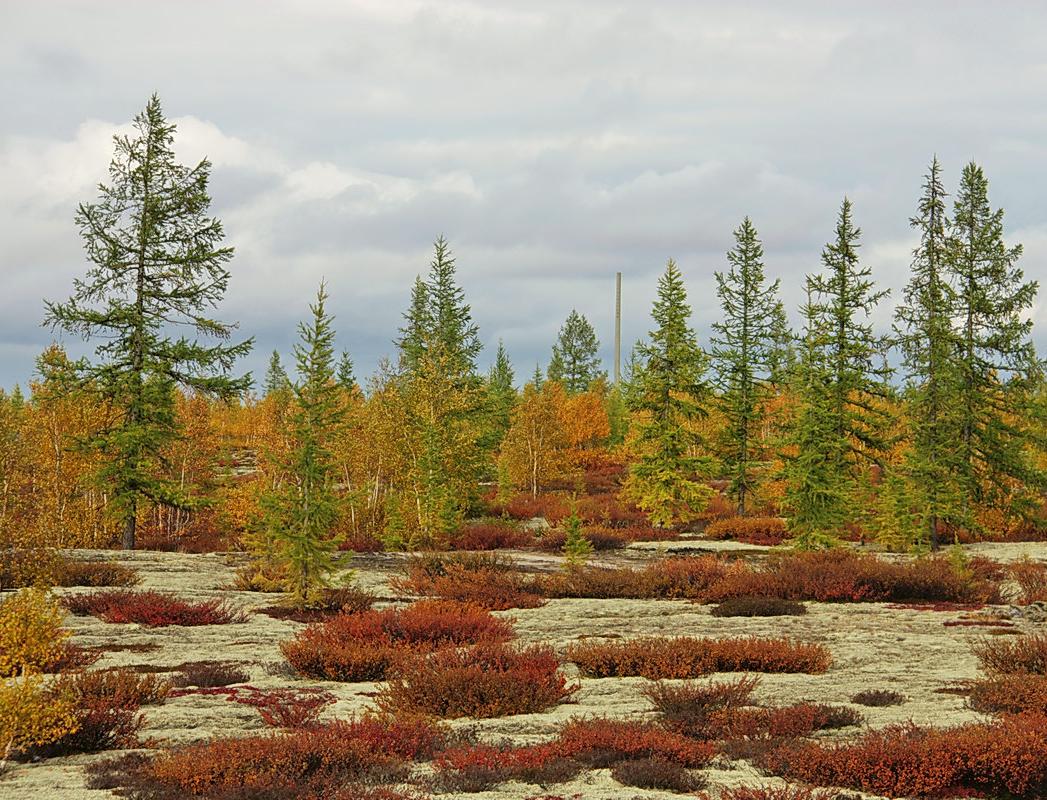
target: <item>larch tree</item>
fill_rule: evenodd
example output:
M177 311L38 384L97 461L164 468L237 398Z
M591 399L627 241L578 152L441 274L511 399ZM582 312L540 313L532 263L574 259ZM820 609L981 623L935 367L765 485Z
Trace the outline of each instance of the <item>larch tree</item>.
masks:
M956 524L962 519L962 497L958 481L956 449L959 432L956 398L957 380L954 357L958 342L952 319L956 298L948 273L949 227L939 161L934 157L925 179L916 215L911 218L910 225L919 232L920 240L913 253L908 284L902 302L895 310L895 337L900 349L908 386L906 394L909 449L904 470L912 485L910 494L917 499L926 543L933 549L938 549L939 523ZM896 540L903 531L894 533Z
M286 390L290 384L289 378L285 369L283 366L279 352L274 349L269 360L263 386L263 391L266 396L275 394Z
M224 399L236 398L250 387L250 377L232 377L233 364L250 350L252 342L229 343L235 327L208 316L226 292L233 249L224 245L221 221L209 216L208 184L211 165L206 159L191 167L176 163L173 145L176 127L166 120L156 94L133 122L134 134L115 136L115 154L109 169L109 183L100 185L98 202L80 204L76 216L90 265L85 278L75 280L73 296L65 303L47 302L46 324L89 339L100 339L93 362L85 358L76 364L84 387L90 387L120 413L83 444L106 455L98 479L111 491L111 506L123 528L123 547L133 549L140 502L185 506L193 502L163 477L162 451L178 433L174 412L175 387ZM176 328L185 328L190 334L173 338Z
M634 407L639 414L635 435L636 461L632 464L625 486L626 493L635 504L646 512L651 522L658 527L669 527L694 521L705 507L712 492L704 481L710 465L710 458L703 453L703 443L692 424L708 414L709 388L705 382L706 358L689 323L691 312L682 275L671 259L658 284L658 296L651 313L656 326L649 334L649 340L637 350L644 367L632 378L636 381Z
M547 373L548 379L560 382L568 393L574 394L586 391L595 380L606 377L606 373L600 369L599 342L594 329L585 317L573 308L559 332L558 339L552 350L552 354Z
M955 404L959 418L957 446L959 477L968 511L979 505L999 506L1012 495L1009 485L1012 480L1033 491L1045 487L1044 474L1035 468L1028 455L1029 423L1023 412L1027 407L1030 372L1035 370L1037 361L1031 341L1032 319L1027 314L1035 299L1038 287L1035 281L1027 281L1017 263L1022 253L1021 245L1006 246L1003 236L1003 209L992 210L988 198L988 182L979 166L971 162L964 168L954 205L947 269L955 290L954 319L958 329L955 362L957 389L949 401Z
M853 225L851 201L843 199L834 238L821 253L825 272L807 277L808 302L805 311L806 325L800 396L801 407L794 422L793 442L799 453L792 461L785 503L791 509L790 522L801 545L810 540L819 545L835 534L850 499L838 482L843 478L855 492L869 463L880 464L889 446L889 374L882 358L886 346L884 338L875 335L868 319L877 304L888 292L876 290L869 267L861 265L858 253L860 229ZM830 472L810 461L823 457Z
M315 600L341 562L338 556L338 537L333 533L341 511L341 500L335 488L340 475L333 449L342 429L345 409L335 375L333 318L326 311L327 291L322 283L315 303L310 305L311 319L299 325L299 340L294 350L298 381L293 384L294 401L290 417L292 442L283 467L289 479L262 498L264 532L278 563L285 569L291 601L298 606L304 606Z
M734 232L735 247L727 253L729 271L715 273L723 320L713 324L711 362L719 391L718 400L726 422L723 433L724 445L721 449L721 460L730 477L729 493L737 500L739 516L746 515L746 501L757 488L759 470L766 460L763 454L762 432L768 415L769 382L775 350L776 314L781 305L777 298L779 281L767 284L764 274L763 249L752 221L747 216Z

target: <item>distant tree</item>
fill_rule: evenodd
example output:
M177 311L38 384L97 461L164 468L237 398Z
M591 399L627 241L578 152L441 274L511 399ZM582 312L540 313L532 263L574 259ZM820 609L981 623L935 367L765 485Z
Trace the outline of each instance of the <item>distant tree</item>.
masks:
M772 344L768 353L768 376L770 384L777 390L786 385L796 364L796 351L794 334L790 328L783 303L779 300L775 305L770 319L771 331L770 336Z
M564 521L565 540L563 545L564 561L565 567L570 570L584 566L587 560L592 556L593 546L589 539L584 535L583 522L578 514L576 506L572 506L571 513Z
M292 601L299 606L308 605L329 582L330 575L342 563L337 554L338 537L333 533L341 511L341 501L335 487L339 475L337 463L332 451L343 424L344 408L335 379L333 318L326 311L327 292L321 283L315 304L310 305L311 321L299 324L299 340L294 351L299 380L293 387L295 401L291 415L292 443L284 469L290 478L262 498L263 526L278 561L285 569Z
M702 479L709 469L709 457L700 454L703 444L691 424L706 415L709 391L703 377L707 363L688 321L691 313L681 273L671 259L658 283L658 297L651 312L656 326L638 352L644 366L637 376L635 407L640 414L636 437L637 460L632 464L625 487L627 495L644 511L655 526L667 527L695 520L707 503L712 492Z
M599 378L606 378L606 372L600 369L599 342L594 329L585 317L573 309L560 330L557 343L553 347L547 374L549 379L560 382L568 393L572 394L586 391L593 382Z
M269 395L286 390L291 385L287 373L282 364L280 355L278 351L274 349L271 354L267 369L263 388L265 395Z
M567 459L569 443L568 433L564 426L562 409L566 398L562 387L558 382L547 381L538 389L532 382L526 385L513 413L512 424L503 442L500 457L500 465L510 483L514 486L527 489L536 498L542 486L565 475L568 469Z
M958 407L956 397L958 376L953 357L958 345L951 314L957 300L947 272L949 229L939 163L935 157L926 176L916 215L909 222L920 234L920 241L913 253L909 282L905 290L903 302L895 310L895 336L900 348L908 385L907 419L911 444L904 473L912 483L912 494L919 497L926 542L937 550L939 522L958 523L962 517L962 493L957 483L956 447L959 435ZM902 491L895 486L892 493L899 495Z
M757 486L757 473L763 462L761 434L768 415L769 380L775 351L776 313L781 306L777 298L779 281L767 285L764 274L762 245L750 220L747 216L735 232L735 247L727 253L729 271L715 273L722 312L722 322L714 323L711 354L713 369L719 390L719 404L726 421L721 459L731 478L730 494L737 499L739 515L746 515L746 502Z
M499 341L494 362L491 367L486 382L487 405L490 418L489 432L485 449L494 450L500 445L511 424L512 411L518 398L514 384L515 375L507 353L502 342Z
M834 528L847 518L848 493L857 489L862 469L869 463L880 464L889 445L888 376L882 357L886 342L874 334L867 318L887 291L876 291L870 269L860 264L858 253L860 230L853 225L850 200L843 200L834 240L825 246L822 257L826 272L808 277L804 360L801 364L801 408L794 427L793 443L800 450L793 462L786 500L791 510L791 525L798 534L798 544L809 538L836 535ZM831 472L823 475L823 466L808 462L821 457ZM815 474L826 479L812 484ZM848 483L846 490L837 483L842 479Z
M1014 480L1034 491L1047 486L1043 472L1033 468L1028 455L1030 440L1029 420L1025 416L1031 375L1039 369L1030 336L1033 323L1027 313L1035 301L1038 285L1033 281L1025 281L1022 269L1016 265L1023 251L1020 245L1009 247L1003 241L1003 210L992 210L988 198L988 183L980 167L971 162L964 168L953 209L953 227L946 268L955 287L955 316L959 326L956 363L958 391L951 399L959 414L958 448L960 481L968 504L1000 505L1010 494L1008 484Z
M343 350L340 356L336 373L336 379L339 386L345 391L350 392L357 390L358 388L354 372L354 366L348 351Z
M107 426L93 434L85 444L106 456L98 478L111 491L111 508L123 525L123 547L133 549L140 501L184 507L192 502L162 472L161 453L178 433L174 413L174 387L227 399L237 397L250 387L250 377L234 378L229 374L237 359L248 353L253 342L227 343L235 327L207 317L207 311L218 304L227 289L232 248L222 246L222 223L208 215L210 200L207 190L211 164L205 159L192 168L176 163L172 146L176 127L166 121L156 94L133 122L134 134L115 137L115 154L110 167L110 184L99 186L99 202L80 204L76 217L91 266L85 279L74 282L74 295L65 303L47 303L46 324L89 339L100 338L94 363L82 359L77 365L84 386L90 386L117 412ZM195 335L219 340L209 345L189 337L171 338L172 326L187 326Z
M541 389L545 381L545 377L540 364L536 362L535 370L531 379L531 384L537 389Z

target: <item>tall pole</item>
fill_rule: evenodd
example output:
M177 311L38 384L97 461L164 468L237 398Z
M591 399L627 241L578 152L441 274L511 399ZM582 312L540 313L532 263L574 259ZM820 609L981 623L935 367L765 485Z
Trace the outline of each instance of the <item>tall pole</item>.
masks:
M614 382L617 387L620 384L621 374L621 295L622 273L617 271L616 277L615 312L615 332L614 355Z

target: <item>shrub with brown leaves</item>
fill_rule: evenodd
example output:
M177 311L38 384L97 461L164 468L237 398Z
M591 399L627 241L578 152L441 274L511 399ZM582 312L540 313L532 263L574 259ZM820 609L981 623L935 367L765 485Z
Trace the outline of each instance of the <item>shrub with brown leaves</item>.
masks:
M789 536L784 518L776 517L730 517L711 522L704 530L706 538L717 540L733 540L756 545L775 546L782 544Z
M705 780L701 775L695 774L678 764L658 758L645 758L618 762L611 769L611 775L615 780L624 785L638 788L668 791L681 794L697 791L705 785Z
M64 604L74 615L91 615L110 623L138 623L148 627L213 625L245 622L247 618L245 613L220 600L211 600L195 602L181 600L173 595L153 591L104 590L97 592L72 595L63 599Z
M214 661L184 662L179 668L180 672L172 679L171 685L180 688L192 686L203 688L223 687L234 684L247 682L250 678L248 672L233 662Z
M1023 674L999 675L990 678L972 682L968 686L968 704L972 709L986 713L999 714L1017 714L1025 712L1031 712L1047 716L1047 676Z
M323 621L337 615L357 613L370 610L377 598L371 593L357 587L325 588L317 598L312 601L304 608L291 605L278 605L259 608L257 612L276 619L283 619L306 623Z
M513 608L534 608L545 604L545 599L535 590L532 579L519 572L513 560L495 553L420 556L410 559L405 566L406 576L392 580L391 584L394 590L408 596L426 596L472 603L491 610L505 610Z
M138 573L133 569L113 562L65 560L59 564L54 576L55 586L70 587L78 586L91 587L130 587L138 584L140 580Z
M986 638L974 643L972 649L984 669L991 674L1024 674L1047 675L1047 634L1038 633L1025 635L1014 639Z
M905 703L907 698L903 694L892 690L881 689L879 690L864 690L857 693L851 697L851 702L857 704L872 707L882 707L898 705Z
M725 600L711 610L711 615L715 617L752 617L795 616L807 614L806 606L801 602L768 597L749 597L732 598Z

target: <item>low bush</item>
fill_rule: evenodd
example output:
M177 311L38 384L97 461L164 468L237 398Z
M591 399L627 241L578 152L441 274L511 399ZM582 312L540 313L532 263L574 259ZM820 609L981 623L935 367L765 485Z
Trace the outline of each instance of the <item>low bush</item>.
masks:
M565 498L558 495L544 494L534 497L528 493L522 493L514 496L504 505L493 504L491 511L497 515L504 514L509 517L519 520L526 520L534 518L543 518L552 524L559 524L570 512L569 505Z
M651 724L620 720L597 718L571 721L562 728L555 743L557 753L561 756L574 759L596 768L604 768L624 760L650 758L656 758L688 768L703 767L710 761L715 752L713 744L694 740Z
M763 766L780 775L818 786L845 787L888 796L953 796L979 792L1025 799L1042 798L1047 790L1047 718L1041 715L1021 714L1005 717L997 722L940 729L903 725L870 732L855 741L839 744L790 744L769 753L764 759Z
M706 538L717 540L733 540L756 545L775 546L782 544L789 536L785 521L778 517L728 517L711 522L704 530Z
M642 569L616 568L589 566L553 575L543 575L536 579L535 584L538 590L547 597L615 599L698 599L731 572L733 567L726 559L710 556L695 557L674 557L653 561Z
M171 681L172 686L180 688L192 686L203 688L224 687L234 684L247 682L250 677L247 671L234 663L218 661L202 661L198 662L188 662L179 666L180 672Z
M713 617L754 617L793 616L804 615L807 611L806 606L800 602L767 597L739 597L727 599L716 606L710 611Z
M475 717L484 718L538 712L564 701L578 689L577 685L569 685L560 670L560 663L552 649L541 646L512 648L500 643L489 643L466 649L447 649L397 663L387 684L378 695L377 704L382 710L397 713L429 714L443 718Z
M903 694L892 690L881 689L879 690L864 690L857 693L851 697L851 702L857 704L872 707L882 707L898 705L905 703L907 698Z
M67 642L70 633L61 627L62 613L59 604L47 593L40 589L25 588L0 601L0 678L15 676L25 673L50 672L77 659L76 654L83 651L71 650Z
M582 643L569 648L567 658L578 666L584 675L596 678L638 676L653 679L692 678L715 672L821 673L826 671L831 663L831 657L827 649L821 645L799 642L784 638L779 639L743 638L705 639L689 637L667 638L654 637L607 643Z
M259 560L250 562L236 569L233 583L231 588L238 590L274 594L284 593L289 587L286 566L274 563Z
M787 785L755 787L735 787L722 789L719 795L719 800L844 800L843 796L834 791Z
M629 503L624 502L616 495L608 493L596 495L584 495L578 498L575 503L575 509L583 521L590 524L615 528L623 528L643 525L646 521L646 516L643 511Z
M478 606L443 600L422 600L400 609L389 609L335 617L325 622L312 625L281 646L282 652L298 673L311 677L351 682L383 680L392 665L410 655L466 644L505 642L514 636L511 622L497 618Z
M1027 634L1015 639L986 638L974 643L972 649L984 669L991 674L1024 674L1047 675L1047 634Z
M315 724L323 710L338 699L332 694L319 688L283 688L263 690L253 686L216 687L176 690L171 691L171 697L194 695L221 696L228 701L253 707L257 710L266 725L282 728L298 728Z
M259 608L257 612L273 618L309 623L323 621L337 615L357 613L370 610L377 598L371 593L356 587L326 588L304 608L290 605L278 605Z
M405 577L395 579L390 583L395 590L408 596L427 596L472 603L491 610L505 610L513 608L535 608L545 602L533 585L533 581L518 571L514 561L495 553L485 554L460 554L452 556L422 556L407 560Z
M522 747L497 747L486 745L473 745L449 749L434 758L435 787L444 792L474 793L488 790L508 780L516 780L543 785L568 781L584 768L579 762L561 756L554 743Z
M496 519L468 522L450 536L449 545L452 550L475 551L485 551L525 547L533 543L533 535L509 521Z
M245 613L220 600L211 600L195 602L181 600L169 594L152 591L104 590L97 592L74 595L64 599L63 603L74 615L91 615L110 623L137 623L148 627L213 625L245 622L247 618Z
M140 579L136 571L123 565L111 562L65 560L60 563L54 577L55 586L70 587L78 586L89 587L130 587L138 584Z
M0 680L0 773L6 752L17 758L21 753L48 746L54 742L77 731L79 722L72 697L55 698L43 687L43 680L40 676L31 674L18 681Z
M107 762L94 770L91 786L129 790L140 800L169 800L186 796L204 796L221 800L381 800L415 796L386 789L381 784L399 783L406 775L408 761L429 758L444 745L447 736L442 729L422 720L391 720L367 716L360 720L340 721L277 734L213 740L168 751L153 759L133 758Z
M709 720L715 713L753 704L751 696L759 684L759 677L743 676L735 680L705 684L693 682L669 684L661 681L648 685L644 691L645 696L653 703L663 722L669 729L688 735L704 733Z
M682 794L696 791L702 788L705 782L702 776L694 774L678 764L660 759L646 758L619 762L611 768L611 776L618 782L624 785L639 788L669 791Z
M1017 714L1025 712L1031 712L1047 716L1047 676L1022 674L1016 675L1000 675L987 679L972 682L968 687L968 706L975 710L986 713L999 714Z
M630 541L622 531L604 527L591 527L583 530L582 534L595 551L605 551L624 548ZM552 529L539 539L539 546L544 550L550 552L562 552L566 541L566 532L562 529Z
M1019 591L1016 601L1024 606L1034 602L1047 602L1047 563L1033 561L1026 557L1021 560L1011 564L1007 571L1007 576L1017 583Z

